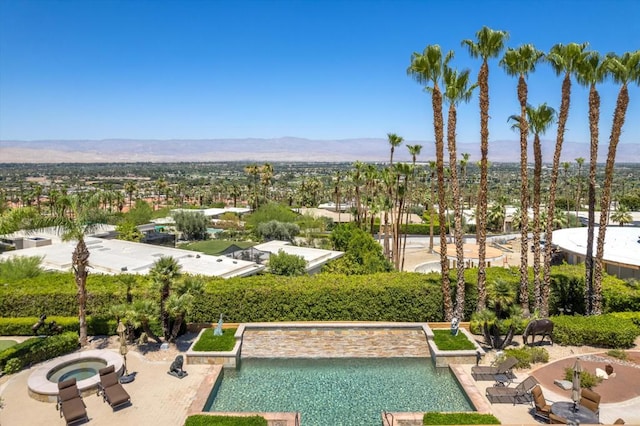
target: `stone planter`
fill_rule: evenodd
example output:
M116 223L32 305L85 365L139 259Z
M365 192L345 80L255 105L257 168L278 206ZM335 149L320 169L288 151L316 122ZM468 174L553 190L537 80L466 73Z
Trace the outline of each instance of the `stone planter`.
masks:
M482 356L486 353L477 343L471 334L465 328L459 328L459 332L464 334L474 345L476 349L468 350L440 350L434 342L434 334L432 330L426 327L425 331L427 335L428 343L432 359L436 367L447 367L451 364L476 364L478 353Z

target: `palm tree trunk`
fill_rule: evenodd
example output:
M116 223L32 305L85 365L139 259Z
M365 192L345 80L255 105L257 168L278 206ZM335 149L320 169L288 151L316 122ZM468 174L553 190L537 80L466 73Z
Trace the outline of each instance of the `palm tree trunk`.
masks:
M87 269L89 256L90 254L83 238L80 238L77 243L72 256L72 260L77 290L79 329L79 341L81 346L87 346L87 340L86 305L87 299L86 282L88 273Z
M489 88L488 84L489 70L487 61L484 60L478 75L479 90L480 120L481 150L480 173L480 177L478 197L478 212L476 220L477 232L478 256L478 296L477 311L480 312L486 308L486 273L485 269L486 249L487 198L488 174L488 144L489 132L488 128L489 110Z
M533 210L533 239L534 255L533 264L534 286L534 309L539 310L541 303L541 288L540 265L540 216L541 182L542 160L541 143L538 133L534 137L534 187Z
M456 268L457 273L456 294L456 303L453 316L461 321L464 317L465 291L465 286L464 269L465 271L464 259L462 225L462 214L459 185L457 173L456 156L456 136L455 136L457 117L455 105L451 104L448 115L447 135L449 155L449 165L453 197L454 217L454 238L456 249L456 259L457 263Z
M444 161L444 128L442 108L442 95L437 85L434 85L432 96L432 103L434 114L434 122L436 153L439 213L440 233L440 255L444 316L445 321L452 321L453 313L450 286L448 256L447 258L445 203Z
M555 211L555 201L562 146L564 137L564 133L569 112L571 89L570 73L566 73L562 85L562 96L557 131L557 137L550 180L549 195L547 210L547 214L545 254L544 259L544 280L542 288L540 312L542 317L547 317L549 313L548 300L550 288L551 276L552 237Z
M529 306L528 269L528 205L529 193L527 163L527 148L528 124L526 116L527 98L527 85L524 76L520 74L518 85L518 96L521 108L520 125L520 142L521 160L520 164L521 182L521 246L520 273L520 280L519 299L524 318L530 316Z
M602 197L601 206L600 226L598 232L598 244L596 254L592 302L593 314L600 314L602 311L602 296L601 292L604 246L605 239L611 200L611 193L617 147L624 123L629 100L627 85L625 82L621 88L617 100L609 145L607 160L605 168L605 179Z
M585 305L587 315L593 315L593 298L594 294L593 281L594 266L593 257L593 247L595 228L596 183L597 161L599 134L599 118L600 98L594 84L590 87L589 102L590 149L590 164L589 175L588 198L588 219L587 244L585 262Z

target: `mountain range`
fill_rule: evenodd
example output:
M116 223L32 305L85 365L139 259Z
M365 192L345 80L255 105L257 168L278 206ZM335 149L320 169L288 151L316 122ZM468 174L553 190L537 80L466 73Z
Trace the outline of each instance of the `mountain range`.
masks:
M371 162L388 161L391 147L385 138L369 138L330 140L314 140L292 137L268 139L256 138L234 139L209 139L189 140L185 139L157 140L114 139L98 140L44 140L32 141L0 140L0 163L94 163L139 162L209 162L232 161L267 162L352 162L356 161ZM489 150L489 160L495 163L520 161L519 142L514 140L490 141ZM423 162L435 159L435 147L433 141L406 141L394 151L394 161L411 161L406 145L420 144L424 147L416 160ZM585 143L564 142L561 160L573 163L579 156L589 160L589 145ZM616 160L621 163L640 163L640 143L619 144ZM463 153L469 153L472 163L480 160L479 143L459 143L457 148L458 158ZM555 141L542 140L543 162L552 162ZM598 162L603 163L606 159L608 143L601 143ZM534 162L530 143L529 163ZM447 152L444 161L449 161Z

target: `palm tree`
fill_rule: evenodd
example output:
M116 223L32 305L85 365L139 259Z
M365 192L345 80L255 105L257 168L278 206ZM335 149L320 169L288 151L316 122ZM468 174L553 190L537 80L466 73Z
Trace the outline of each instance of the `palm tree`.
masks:
M528 124L534 135L534 140L533 149L534 153L533 212L533 247L534 251L533 262L534 294L534 309L538 310L540 308L541 298L540 257L540 240L541 226L540 213L541 191L542 159L541 141L540 136L544 134L554 122L556 114L555 110L544 103L535 108L528 105L527 110ZM517 126L521 116L511 116L510 120L515 121L514 126Z
M167 300L171 293L171 288L180 274L181 267L178 263L177 260L170 256L162 256L157 260L149 271L149 275L155 285L159 288L160 296L160 318L165 341L170 338L170 315L167 309Z
M156 184L157 192L157 201L158 209L160 208L161 200L161 194L166 190L168 186L167 183L164 178L163 179L162 177L157 180Z
M414 200L415 184L415 178L416 162L417 156L421 154L422 145L418 144L414 145L407 145L407 148L412 158L412 166L411 181L409 193L409 199L411 203ZM404 269L404 264L406 248L406 242L407 238L409 221L410 205L407 205L406 212L405 223L407 226L407 232L405 232L402 250L402 261L400 270L403 271Z
M251 164L244 167L245 173L249 174L252 179L253 195L252 204L252 208L255 212L258 206L258 196L257 192L258 182L258 177L260 173L260 167L256 164Z
M619 205L617 209L611 216L611 220L614 222L618 222L621 227L625 225L633 222L633 218L628 209L623 205Z
M575 209L576 219L578 218L580 206L581 206L581 200L582 182L582 178L581 174L583 165L585 160L582 156L575 159L578 167L577 183L576 196L576 204Z
M536 64L545 56L531 44L525 44L516 49L509 48L499 64L504 68L508 75L518 76L517 96L521 107L520 116L517 126L520 132L520 155L521 203L521 245L519 301L525 318L530 316L529 306L528 275L528 211L529 191L527 161L527 140L529 127L527 120L527 107L528 89L526 78L530 72L534 72Z
M558 76L564 73L562 85L562 95L558 121L556 142L551 173L547 209L546 240L544 262L544 284L542 290L542 296L540 314L544 317L548 316L548 300L551 278L551 269L552 240L554 216L556 210L555 201L561 153L566 125L568 119L571 93L571 75L575 73L579 65L586 55L585 50L587 43L580 44L570 43L566 45L558 44L554 45L546 56L546 60Z
M604 244L609 213L615 161L617 147L625 120L629 101L628 88L628 83L640 85L640 49L633 52L628 52L619 57L612 55L608 55L610 72L615 82L621 85L617 99L609 142L609 146L605 170L605 178L600 205L601 210L600 219L600 226L598 232L598 240L595 263L593 297L591 305L593 314L600 314L602 310L602 263L604 251Z
M390 165L393 165L393 157L395 149L395 148L403 143L404 139L394 133L388 133L387 135L388 141L390 145Z
M434 216L435 210L434 206L435 202L435 192L436 172L436 161L429 161L430 177L430 209L429 207L430 215L430 229L429 252L433 254L434 240Z
M129 202L129 210L131 210L132 206L132 201L133 195L137 190L137 186L135 182L133 181L126 181L124 185L124 189L128 196Z
M489 73L488 60L499 56L508 37L508 33L504 31L493 30L485 26L476 33L477 42L467 39L462 41L462 45L467 47L471 56L475 58L482 58L482 64L478 73L480 121L481 152L480 169L480 177L478 199L478 213L476 219L476 224L478 237L476 242L479 246L478 261L478 296L477 311L480 312L486 308L486 274L485 270L486 246L487 202L488 174L488 151L489 131L488 127L489 115Z
M442 287L445 320L450 321L453 317L452 301L451 301L448 260L446 251L445 204L444 175L444 128L442 106L442 94L439 87L444 70L453 56L452 50L443 57L440 45L428 45L421 54L414 51L411 58L411 63L407 70L407 74L413 78L420 84L432 85L424 87L432 96L432 102L436 153L436 168L437 172L440 233L440 252Z
M64 215L48 216L41 216L31 209L21 209L11 210L7 216L0 221L0 233L8 233L20 229L36 230L46 227L54 227L64 242L75 241L76 245L72 254L72 268L77 289L78 314L79 322L79 341L81 346L87 346L87 333L86 310L87 296L86 283L88 274L89 260L90 253L85 242L85 236L99 228L101 224L106 222L108 215L100 207L100 196L96 193L75 193L66 197L68 204L68 209Z
M579 66L576 73L576 79L582 86L589 86L589 118L590 140L590 159L588 193L588 217L587 244L585 262L585 305L587 314L591 314L593 310L592 302L594 294L593 281L594 266L593 257L593 249L595 226L596 188L596 179L599 136L600 98L596 85L604 81L608 75L608 60L604 59L596 52L590 52Z
M467 178L467 168L470 155L469 153L462 153L462 157L460 160L460 167L462 187L461 189L462 205L464 210L464 203L466 190ZM471 202L469 199L469 208L471 208Z
M468 102L471 98L473 91L478 84L469 84L470 70L459 72L446 66L444 75L445 87L444 96L449 105L447 128L447 136L449 156L449 165L453 197L454 217L454 239L456 247L457 271L456 303L453 317L462 319L464 315L465 292L463 239L462 224L462 210L456 159L457 155L456 146L457 105L461 102Z

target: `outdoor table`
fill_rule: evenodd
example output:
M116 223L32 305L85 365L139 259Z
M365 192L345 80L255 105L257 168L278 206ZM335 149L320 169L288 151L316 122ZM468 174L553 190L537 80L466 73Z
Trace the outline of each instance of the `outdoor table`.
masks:
M556 415L560 416L570 421L582 424L599 424L599 419L597 415L586 407L569 402L554 402L551 407L551 412Z
M494 376L495 380L495 382L494 386L504 386L504 387L508 386L511 382L511 380L507 375L503 374L498 374Z

